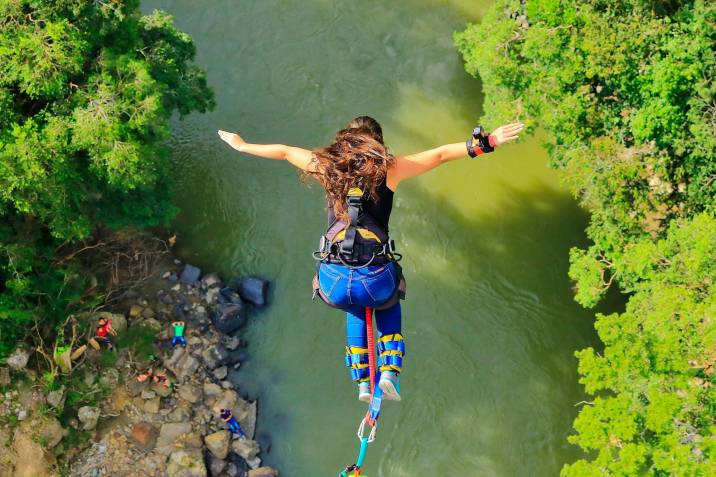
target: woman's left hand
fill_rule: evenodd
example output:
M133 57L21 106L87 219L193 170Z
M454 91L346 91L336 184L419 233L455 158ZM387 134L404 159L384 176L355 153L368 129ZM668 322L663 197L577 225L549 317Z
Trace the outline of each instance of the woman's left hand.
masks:
M524 124L520 122L517 122L506 125L504 125L496 129L490 134L491 138L491 143L496 147L501 145L507 142L512 141L518 139L518 135L524 128Z

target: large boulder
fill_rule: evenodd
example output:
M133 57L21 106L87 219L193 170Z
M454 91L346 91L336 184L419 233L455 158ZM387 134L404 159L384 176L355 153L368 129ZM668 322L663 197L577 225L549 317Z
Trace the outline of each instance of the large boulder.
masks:
M10 368L16 371L21 371L26 367L29 360L30 355L30 351L24 348L18 348L7 358L6 363Z
M229 351L224 347L224 346L220 344L218 345L214 345L207 348L202 351L201 356L204 362L209 369L213 369L227 363L230 355Z
M223 430L208 435L203 438L207 448L212 454L220 459L225 459L227 456L229 451L230 437L230 432Z
M226 460L228 464L227 467L226 474L231 477L247 477L249 469L249 465L243 458L232 452L231 452Z
M200 365L199 361L193 355L186 351L186 348L176 348L170 358L166 362L166 368L170 370L180 379L194 374Z
M194 283L198 281L201 275L201 270L193 265L186 264L180 275L179 280L182 283L186 284L190 284Z
M191 422L182 422L180 423L164 423L161 427L158 439L156 443L157 447L162 447L171 445L184 434L188 434L192 432L193 428Z
M213 477L218 477L222 475L228 464L222 459L217 458L217 457L210 453L206 453L205 460L206 464L209 475Z
M269 282L260 278L251 276L249 277L245 277L240 280L238 284L238 292L242 299L257 306L264 306L267 301L268 288Z
M117 333L121 333L127 329L127 320L124 314L105 312L101 312L97 315L97 319L103 318L109 320L111 320L112 326L117 332Z
M220 306L216 313L212 316L212 321L215 327L220 331L224 333L229 334L235 331L241 327L246 323L246 309L242 304L236 303L228 303Z
M88 406L83 406L78 409L78 418L81 424L83 430L91 430L95 429L98 420L100 415L100 409L96 407Z
M42 423L38 423L36 429L39 435L41 444L47 448L50 449L54 448L62 439L67 433L57 418L51 416L47 416Z
M168 477L207 477L207 470L200 450L196 449L189 449L185 450L179 450L172 453L169 458L166 471Z
M190 383L186 383L179 386L178 393L181 398L191 403L196 403L202 399L202 389L198 386Z
M232 442L231 448L233 452L240 456L247 461L252 459L256 457L260 451L260 447L257 441L246 439L237 439Z
M245 433L249 438L254 439L257 415L257 401L249 402L239 398L237 401L236 410L237 411L235 415Z

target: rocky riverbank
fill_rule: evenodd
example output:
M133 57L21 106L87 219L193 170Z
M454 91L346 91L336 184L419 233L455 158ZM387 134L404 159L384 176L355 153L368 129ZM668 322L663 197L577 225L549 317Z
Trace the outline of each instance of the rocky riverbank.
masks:
M87 319L90 324L101 316L110 320L118 333L115 353L85 345L68 351L68 363L83 362L75 371L84 393L97 392L106 396L98 402L73 409L68 401L77 401L77 390L64 387L43 389L33 372L25 370L27 351L20 350L9 362L15 377L20 372L29 377L26 386L5 392L1 411L15 417L2 426L0 438L5 446L0 475L59 475L58 466L73 476L265 477L278 476L277 470L261 465L261 447L255 439L257 402L244 399L229 375L246 358L246 348L237 333L249 317L251 308L265 306L268 283L253 277L246 277L227 286L216 273L202 275L198 268L177 262L162 270L139 291L130 294L110 312L104 311ZM243 439L232 435L219 415L220 409L230 409L246 435ZM186 347L171 345L173 321L185 321ZM79 449L67 436L86 437ZM152 376L167 377L155 381ZM149 375L143 382L137 379Z

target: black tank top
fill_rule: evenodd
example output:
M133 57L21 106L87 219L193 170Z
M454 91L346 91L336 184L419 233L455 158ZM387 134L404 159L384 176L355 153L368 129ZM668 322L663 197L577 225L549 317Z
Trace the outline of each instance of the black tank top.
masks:
M383 227L386 233L389 231L389 220L392 209L394 192L387 187L385 178L379 185L377 189L377 201L370 198L364 201L364 213L367 213L373 217L381 227ZM335 214L332 207L328 205L328 226L330 227L335 221Z

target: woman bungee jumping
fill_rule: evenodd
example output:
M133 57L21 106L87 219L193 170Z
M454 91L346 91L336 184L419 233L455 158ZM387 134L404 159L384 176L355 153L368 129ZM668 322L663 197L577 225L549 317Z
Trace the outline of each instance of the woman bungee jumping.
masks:
M339 131L330 145L313 151L291 146L250 144L234 133L218 131L219 137L236 150L265 158L287 161L303 171L304 176L318 181L325 190L328 216L328 227L314 256L317 261L317 273L314 279L314 298L317 294L329 305L346 312L346 364L354 381L358 383L360 401L371 402L369 354L366 326L366 309L374 309L378 333L379 373L378 387L382 390L383 399L400 401L398 380L405 351L404 341L401 331L401 311L400 298L404 297L405 285L398 261L401 257L389 235L389 224L394 192L402 181L422 174L450 161L491 152L498 146L516 139L524 127L523 123L513 123L498 128L489 135L478 125L466 141L442 146L412 155L393 156L384 143L381 125L371 117L363 116L354 119L343 129Z

